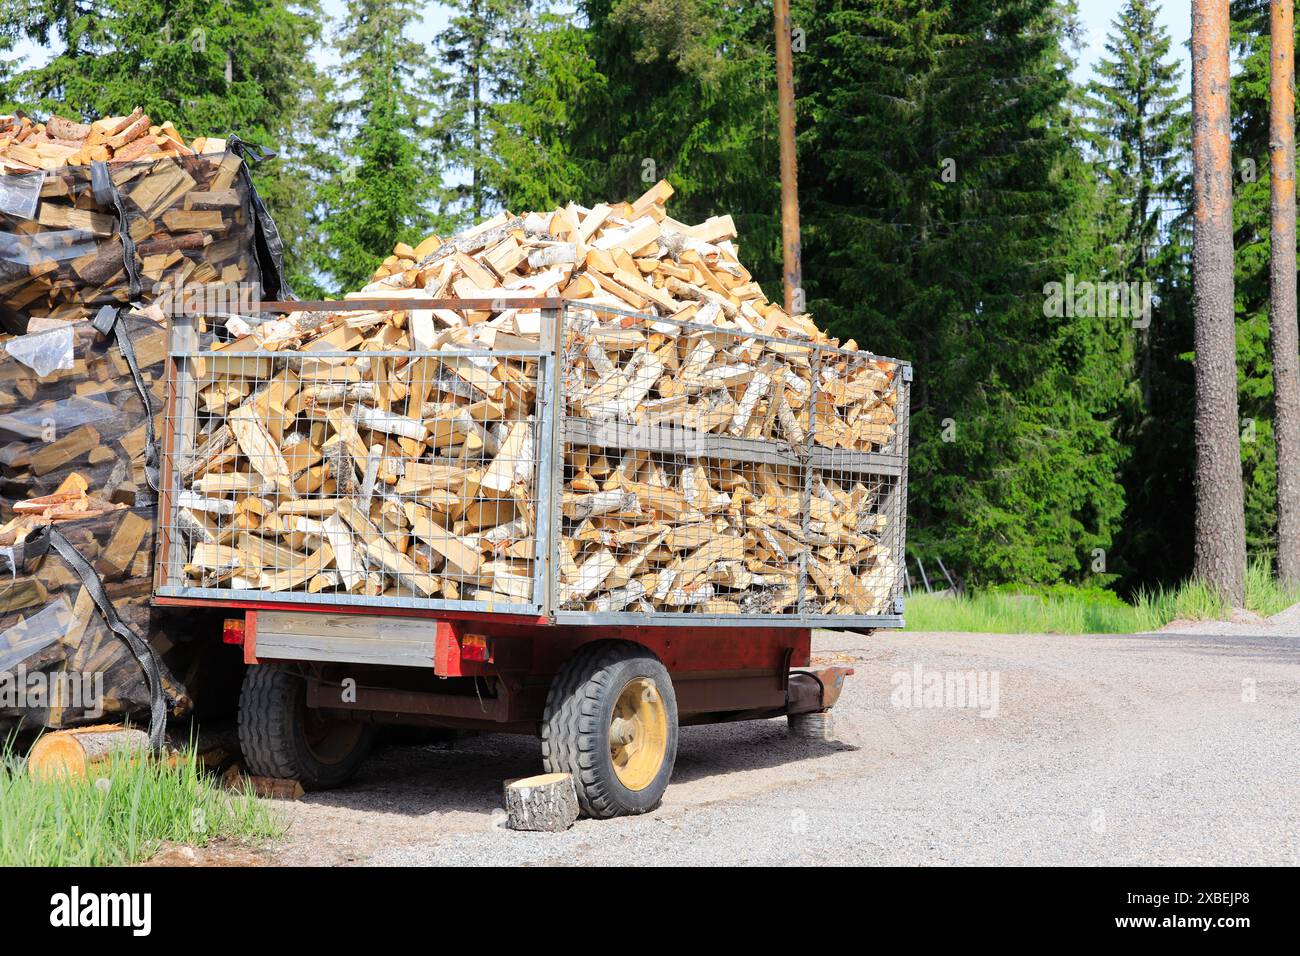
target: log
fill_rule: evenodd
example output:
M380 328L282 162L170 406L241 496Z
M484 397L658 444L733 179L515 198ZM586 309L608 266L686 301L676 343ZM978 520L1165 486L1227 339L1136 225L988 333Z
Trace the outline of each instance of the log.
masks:
M566 773L549 773L505 782L503 789L508 826L516 830L543 832L562 832L570 828L579 817L579 808L572 776Z
M27 763L28 773L32 779L44 782L52 782L64 779L83 778L106 771L114 759L137 757L150 753L149 737L143 730L112 725L96 725L44 734L40 737L29 752Z

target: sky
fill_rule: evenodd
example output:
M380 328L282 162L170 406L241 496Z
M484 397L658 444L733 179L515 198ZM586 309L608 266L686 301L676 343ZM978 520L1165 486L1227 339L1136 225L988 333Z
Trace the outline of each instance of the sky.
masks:
M1124 0L1078 0L1080 18L1084 31L1083 48L1076 52L1077 61L1075 79L1084 83L1091 77L1093 64L1105 54L1104 45L1107 33ZM1185 93L1190 91L1190 56L1187 46L1190 36L1190 2L1186 0L1166 0L1159 18L1167 29L1184 65L1183 84ZM435 35L445 27L448 17L446 8L441 3L431 2L426 5L426 16L411 38L430 44ZM45 50L33 44L22 42L14 52L28 58L27 66L39 65L45 58ZM339 18L345 10L347 0L321 0L324 11L330 18ZM321 66L329 66L330 52L327 46L313 54Z

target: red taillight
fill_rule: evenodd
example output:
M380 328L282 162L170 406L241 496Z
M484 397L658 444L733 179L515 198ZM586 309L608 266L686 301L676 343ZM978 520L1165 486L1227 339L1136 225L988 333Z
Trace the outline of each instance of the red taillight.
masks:
M491 662L491 656L489 642L485 636L476 634L466 634L461 639L461 657L463 661L482 662Z
M243 645L245 641L245 622L243 618L231 618L223 621L222 640L224 644Z

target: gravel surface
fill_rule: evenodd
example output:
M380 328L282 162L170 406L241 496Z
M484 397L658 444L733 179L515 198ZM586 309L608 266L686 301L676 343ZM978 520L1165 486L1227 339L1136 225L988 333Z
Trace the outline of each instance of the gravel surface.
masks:
M835 713L837 742L789 740L783 720L683 728L674 781L660 810L643 817L580 822L563 834L517 833L503 827L501 781L541 771L537 741L528 738L484 734L441 746L388 747L373 756L351 787L284 805L291 825L283 843L264 858L269 864L506 865L847 864L1299 864L1300 637L1278 636L1271 626L1254 635L1067 636L819 632L813 643L816 659L855 666ZM967 707L932 691L944 674L970 674L985 693Z

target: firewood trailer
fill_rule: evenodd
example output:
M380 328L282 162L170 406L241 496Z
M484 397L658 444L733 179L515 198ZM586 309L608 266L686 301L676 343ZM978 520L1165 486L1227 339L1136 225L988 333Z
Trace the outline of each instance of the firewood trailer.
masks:
M582 810L597 817L643 812L659 803L673 769L678 725L815 714L833 707L849 668L810 669L812 629L901 628L910 365L868 353L732 327L696 324L556 298L432 299L403 297L261 304L282 323L314 329L311 345L275 349L272 335L225 340L189 316L172 319L154 604L210 609L247 665L238 713L246 766L256 774L298 778L307 789L340 785L357 769L378 724L394 723L538 735L546 770L572 773ZM482 322L507 307L518 316L509 334Z

